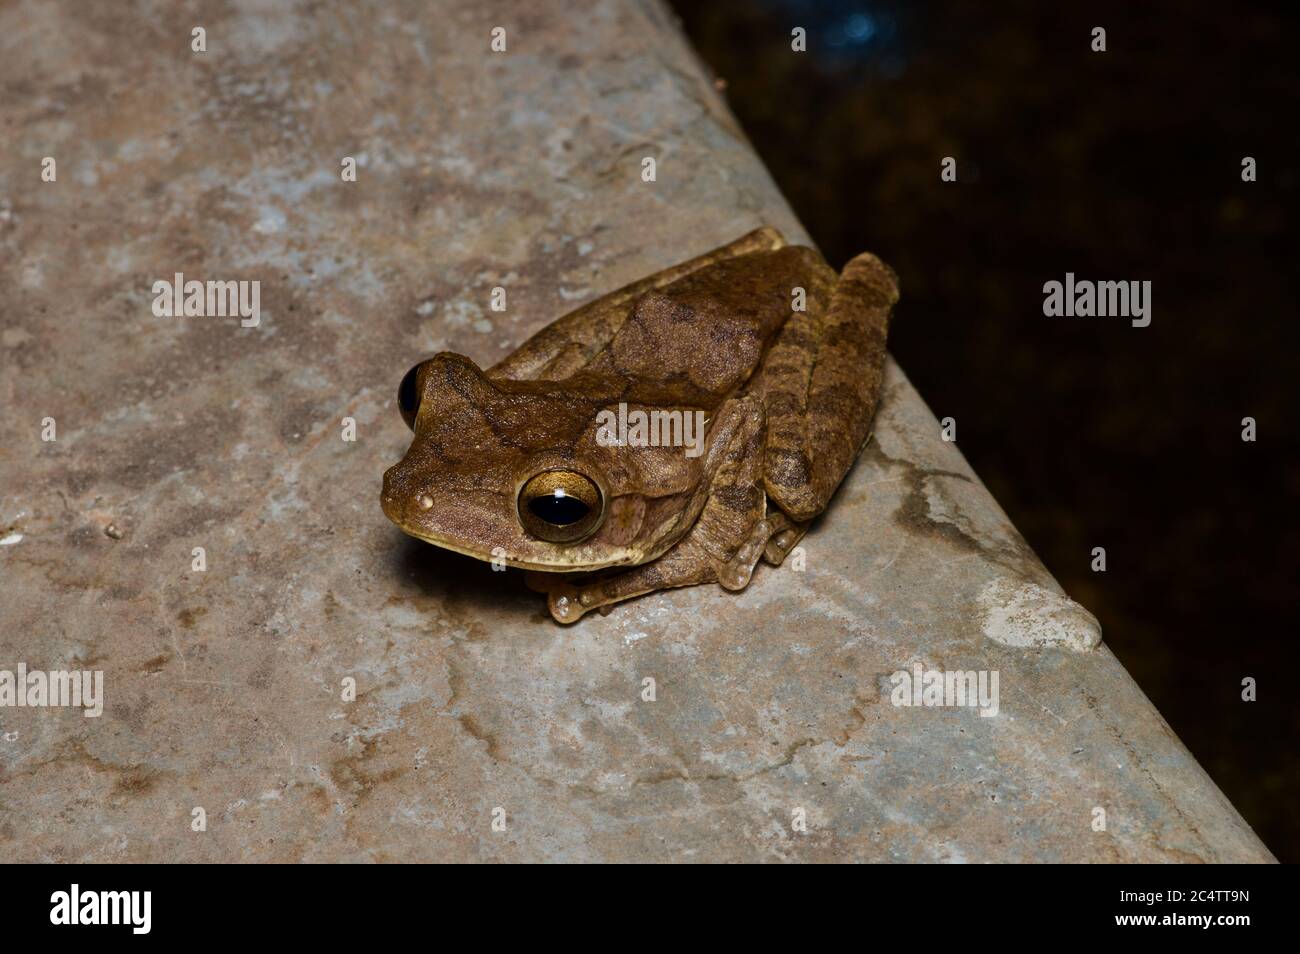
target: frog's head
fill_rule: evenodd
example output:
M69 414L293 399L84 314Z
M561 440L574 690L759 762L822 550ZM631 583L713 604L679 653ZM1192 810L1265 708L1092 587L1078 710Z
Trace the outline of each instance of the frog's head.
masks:
M701 461L684 456L680 449L603 446L597 439L597 415L619 397L617 386L596 380L563 383L489 379L470 359L445 351L410 369L399 389L399 407L415 438L404 458L384 474L382 505L385 514L405 532L424 541L482 559L537 570L589 570L612 565L639 563L650 557L688 514L701 478Z

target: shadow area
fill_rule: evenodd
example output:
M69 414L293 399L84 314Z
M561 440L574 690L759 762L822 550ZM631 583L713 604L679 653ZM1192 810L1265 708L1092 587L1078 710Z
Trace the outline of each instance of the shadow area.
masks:
M555 626L547 610L545 597L528 589L522 571L514 568L496 569L489 563L429 544L394 530L388 565L389 574L398 586L394 594L421 612L438 612L474 634L491 624L502 625L527 621Z

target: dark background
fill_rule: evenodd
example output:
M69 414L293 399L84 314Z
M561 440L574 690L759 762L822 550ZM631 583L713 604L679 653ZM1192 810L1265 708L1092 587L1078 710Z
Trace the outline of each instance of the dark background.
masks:
M937 416L956 418L958 446L1065 589L1101 619L1105 639L1197 758L1281 861L1300 861L1297 613L1295 608L1297 464L1296 219L1300 33L1296 6L1157 2L1098 4L742 0L676 1L676 10L701 56L723 81L732 109L827 259L837 267L862 249L876 252L900 273L902 294L890 348ZM1152 324L1134 329L1126 318L1044 318L1042 284L1069 271L1079 279L1152 281ZM943 156L957 158L958 182L939 180ZM1256 677L1259 702L1241 702L1241 680ZM790 51L794 26L807 29L807 53ZM1107 30L1107 53L1091 52L1091 30ZM1257 182L1240 180L1245 155L1257 159ZM1089 569L1094 546L1106 549L1107 572ZM1257 419L1257 442L1240 439L1245 416Z

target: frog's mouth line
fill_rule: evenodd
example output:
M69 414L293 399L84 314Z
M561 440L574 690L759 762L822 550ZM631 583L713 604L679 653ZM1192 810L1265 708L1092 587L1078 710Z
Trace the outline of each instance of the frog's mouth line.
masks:
M630 552L621 549L612 558L600 561L579 563L567 562L544 563L507 556L496 558L508 566L519 569L543 572L562 573L569 572L574 573L589 572L630 563L632 559ZM404 533L423 542L489 563L493 562L494 558L472 550L454 540L430 532L413 529L399 521L389 509L389 501L385 499L380 502L385 515Z

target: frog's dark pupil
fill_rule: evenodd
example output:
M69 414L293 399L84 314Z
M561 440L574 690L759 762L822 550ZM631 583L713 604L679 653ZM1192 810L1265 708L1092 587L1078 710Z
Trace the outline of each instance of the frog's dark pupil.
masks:
M531 498L528 502L528 509L540 519L552 525L565 526L578 522L589 513L590 507L582 501L573 496L545 495Z

